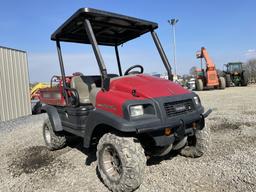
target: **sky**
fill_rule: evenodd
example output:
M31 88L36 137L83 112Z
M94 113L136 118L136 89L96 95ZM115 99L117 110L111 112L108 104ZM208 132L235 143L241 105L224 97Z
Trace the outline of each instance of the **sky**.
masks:
M206 47L217 68L223 69L223 64L234 61L241 61L245 62L250 59L256 57L256 1L254 0L195 0L191 1L187 0L75 0L9 0L7 1L1 0L0 13L0 46L4 46L24 50L28 53L30 82L49 81L52 76L60 73L55 43L49 39L51 34L75 12L82 7L89 7L136 17L156 22L159 24L159 28L156 30L171 64L173 66L172 29L167 20L173 18L180 19L176 26L176 32L177 72L180 74L187 74L192 66L196 66L200 67L200 63L196 58L195 54L202 46ZM120 47L120 56L122 65L124 70L133 65L140 64L144 66L146 73L165 73L164 67L150 34L148 34L129 42ZM91 46L83 44L63 43L63 56L67 75L79 71L86 75L99 74L99 70ZM101 46L100 48L109 73L117 73L118 71L113 48Z

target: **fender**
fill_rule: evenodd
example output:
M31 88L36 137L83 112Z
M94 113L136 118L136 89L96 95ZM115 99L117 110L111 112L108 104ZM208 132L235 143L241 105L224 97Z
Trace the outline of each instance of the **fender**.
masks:
M44 105L42 108L43 111L44 109L47 113L52 126L54 131L59 132L59 131L63 131L63 129L59 115L57 109L55 107L48 105Z
M90 146L91 138L93 132L98 125L102 125L103 124L119 131L128 133L131 132L136 132L135 126L133 126L133 123L128 121L113 114L102 110L100 109L96 109L89 114L85 131L84 136L84 147L88 148Z

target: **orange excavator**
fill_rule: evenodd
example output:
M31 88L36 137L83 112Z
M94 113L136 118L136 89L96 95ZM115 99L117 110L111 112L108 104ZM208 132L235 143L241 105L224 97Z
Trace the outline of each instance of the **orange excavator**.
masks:
M202 47L201 50L196 53L196 57L199 59L201 59L201 69L197 69L196 72L197 72L196 81L196 90L201 91L207 89L224 89L226 86L225 78L223 77L219 77L216 70L215 65L212 60L209 56L208 52L207 52L206 48ZM204 70L202 66L203 59L204 59L206 63L206 67Z

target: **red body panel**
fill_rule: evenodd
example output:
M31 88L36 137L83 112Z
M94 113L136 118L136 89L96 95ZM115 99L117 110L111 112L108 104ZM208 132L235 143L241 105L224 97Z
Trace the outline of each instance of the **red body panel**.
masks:
M62 94L62 89L64 88L60 87L55 87L51 88L45 88L40 90L40 101L44 103L51 104L49 105L65 106L66 104L65 100Z
M122 106L126 101L131 100L139 100L162 97L180 95L189 93L191 92L181 87L180 85L170 81L153 76L140 74L141 75L128 76L121 78L113 79L110 84L110 90L106 92L101 91L97 93L96 100L96 107L101 109L115 114L122 117L123 115L123 111ZM132 95L133 90L136 90L136 96Z
M40 90L40 101L44 103L51 104L49 105L62 106L66 106L66 102L63 95L63 82L61 78L61 76L53 76L57 78L57 80L55 81L57 84L57 86L41 89ZM73 76L66 76L66 80L65 78L66 84L70 84L71 80ZM51 84L53 83L52 81ZM68 93L69 95L69 92Z

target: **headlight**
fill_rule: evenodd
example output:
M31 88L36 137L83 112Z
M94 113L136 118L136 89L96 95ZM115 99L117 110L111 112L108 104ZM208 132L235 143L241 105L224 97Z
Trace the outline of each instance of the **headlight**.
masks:
M196 104L196 105L200 105L200 100L198 96L196 96L195 95L194 100Z
M130 106L130 115L131 117L135 117L140 116L144 114L143 106L141 105L137 105L135 106Z

